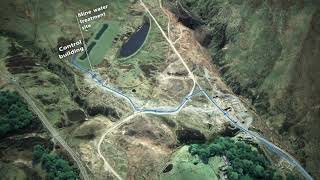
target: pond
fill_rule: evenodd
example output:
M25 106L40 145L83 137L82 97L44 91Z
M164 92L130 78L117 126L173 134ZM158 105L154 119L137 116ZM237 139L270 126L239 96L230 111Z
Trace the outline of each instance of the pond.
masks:
M146 39L149 32L150 27L150 23L149 22L145 22L139 29L130 36L129 40L122 45L120 52L120 56L121 58L125 58L130 56L136 53L143 45Z
M91 42L89 46L87 48L86 52L83 52L82 56L80 58L81 60L85 60L83 59L87 58L87 54L90 54L91 51L96 44L96 42L92 41L94 42Z
M95 39L95 40L99 40L102 35L107 29L109 26L108 24L103 24L103 25L99 32L96 34Z

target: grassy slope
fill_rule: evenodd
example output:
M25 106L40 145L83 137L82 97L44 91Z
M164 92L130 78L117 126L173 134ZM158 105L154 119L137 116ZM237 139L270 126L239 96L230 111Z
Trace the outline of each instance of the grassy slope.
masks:
M196 158L191 155L188 151L188 146L183 146L179 151L175 152L171 160L172 165L173 163L173 168L170 172L166 173L162 173L160 176L160 180L193 180L197 179L206 180L216 180L218 179L215 173L215 172L220 164L218 159L210 158L213 160L209 161L209 165L206 165L201 162ZM196 165L193 163L195 162L199 163Z
M99 64L104 60L104 56L112 45L113 44L112 42L113 40L116 36L119 30L119 24L116 22L109 21L111 22L106 22L109 26L107 30L102 35L99 40L95 40L95 35L100 31L101 27L100 25L99 28L98 27L96 34L94 34L87 43L88 47L93 41L97 43L93 48L89 54L89 58L92 66L98 65ZM83 67L86 68L90 68L90 66L87 57L83 60L79 59L79 58L82 54L81 52L78 56L77 63ZM87 52L82 52L85 53Z
M25 173L22 169L20 169L17 167L10 164L7 164L0 162L0 176L4 179L27 179L27 177Z
M202 19L206 28L212 36L212 40L208 47L212 54L214 63L221 67L221 75L237 94L243 95L249 98L259 113L273 131L283 136L282 143L290 144L292 151L314 176L319 175L319 163L314 160L319 159L319 153L320 143L315 141L320 137L316 130L320 128L319 118L320 114L319 106L320 98L316 93L320 91L319 70L320 66L319 59L320 36L319 21L319 3L311 0L302 2L292 1L256 1L248 0L239 2L234 0L224 1L219 0L207 1L183 0L182 4L192 13ZM269 129L256 122L259 127L267 134L271 136Z

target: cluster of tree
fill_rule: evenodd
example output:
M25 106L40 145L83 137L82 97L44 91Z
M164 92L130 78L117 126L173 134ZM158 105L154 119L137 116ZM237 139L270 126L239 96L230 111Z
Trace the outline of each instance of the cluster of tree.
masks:
M40 145L36 145L34 148L33 153L33 160L34 164L41 163L42 168L45 169L48 174L47 175L46 179L49 180L76 180L77 176L74 169L70 166L69 162L65 160L61 157L57 155L53 154L50 154L44 147Z
M272 167L270 161L255 148L241 141L235 141L230 138L219 137L213 142L209 144L194 144L190 146L189 151L192 155L198 155L201 160L205 163L208 163L210 157L217 156L225 156L230 163L230 167L228 167L226 172L229 179L233 180L242 179L279 179L283 179L282 175Z
M17 130L25 128L31 124L34 118L33 113L28 110L28 106L27 105L23 100L16 92L2 91L0 93L0 138L4 136L8 133Z

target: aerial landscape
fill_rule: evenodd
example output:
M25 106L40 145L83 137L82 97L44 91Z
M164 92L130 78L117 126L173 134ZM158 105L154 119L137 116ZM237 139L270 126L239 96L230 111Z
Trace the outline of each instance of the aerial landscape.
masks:
M127 0L1 0L0 8L0 180L206 180L249 180L260 179L281 180L320 179L320 0Z

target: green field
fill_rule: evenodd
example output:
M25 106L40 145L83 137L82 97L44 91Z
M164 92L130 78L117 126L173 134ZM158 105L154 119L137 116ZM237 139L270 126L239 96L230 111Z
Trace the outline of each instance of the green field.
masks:
M119 31L119 23L112 21L101 24L100 26L94 35L91 37L87 43L87 47L89 56L89 58L86 57L86 52L81 53L77 56L76 61L76 63L84 68L90 68L90 64L88 60L89 59L90 59L91 65L94 66L99 64L103 61L104 57L108 50L112 47L113 41L114 37L115 38ZM104 24L108 24L108 27L100 37L98 41L95 38L103 26ZM90 48L90 44L95 43L94 47ZM85 57L86 58L81 58L81 57Z
M188 146L185 146L181 148L181 149L174 153L170 163L174 164L172 170L166 173L161 173L160 176L160 180L217 180L218 178L215 171L218 171L219 167L220 165L221 167L221 162L220 158L216 157L211 159L209 163L210 164L205 164L195 157L192 156L188 151Z

